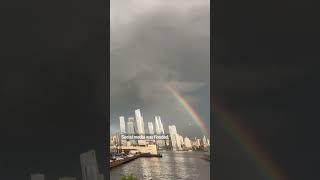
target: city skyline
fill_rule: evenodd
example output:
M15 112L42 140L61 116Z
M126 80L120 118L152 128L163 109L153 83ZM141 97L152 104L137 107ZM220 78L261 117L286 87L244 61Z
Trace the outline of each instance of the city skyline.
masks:
M137 147L142 147L139 145L149 145L156 144L160 148L164 148L168 149L168 147L173 151L197 150L203 150L207 151L210 146L210 140L205 135L201 138L194 137L194 140L191 140L186 134L182 135L179 133L175 124L168 125L168 131L166 132L163 131L163 125L161 121L161 116L155 116L156 132L153 131L153 122L148 122L147 128L150 133L138 133L143 130L135 131L132 127L134 126L134 119L131 117L128 118L128 124L130 124L130 129L127 130L128 133L125 133L126 129L123 129L123 125L125 124L124 117L121 115L119 119L121 130L115 134L111 134L110 139L110 150L116 147L130 147L138 145ZM144 124L142 115L140 109L136 109L135 113L138 120L137 123ZM155 140L155 137L152 135L162 135L167 136L170 138L166 140ZM152 137L153 140L140 140L141 136L145 136L146 135L145 139ZM134 140L134 137L140 137L139 139ZM144 127L142 127L144 132ZM144 143L140 142L143 141ZM126 138L129 137L129 139Z
M140 115L142 116L143 122L143 134L148 133L149 133L149 123L151 122L152 124L154 133L159 133L156 131L167 132L168 134L168 125L170 124L174 124L176 121L169 120L169 123L165 123L167 124L166 128L163 127L163 122L161 117L158 113L154 113L157 115L153 115L149 113L145 113L145 112L141 113L142 108L137 108L139 109L131 110L130 112L122 113L116 118L116 122L117 122L110 130L110 135L120 132L125 131L125 133L128 133L128 126L129 120L133 121L134 126L133 124L134 131L138 131L136 116L137 118L136 113L135 111L139 110ZM191 134L196 137L198 136L201 137L205 134L210 137L210 132L204 132L204 130L194 121L196 120L192 120L192 122L188 122L188 126L195 130ZM150 118L146 119L143 114L148 114L149 116L148 117ZM159 118L160 119L160 123L158 128L157 122ZM119 118L121 122L124 122L119 124ZM120 124L124 124L122 126L122 128ZM186 130L182 129L180 130L184 131ZM115 122L110 120L110 122ZM127 115L125 117L124 113L125 114Z
M135 112L136 117L141 118L142 122L138 121L136 121L134 117L129 116L131 117L126 118L125 116L119 116L119 129L113 132L110 131L110 137L118 133L123 134L136 134L140 135L149 134L159 134L157 135L164 134L170 134L170 128L174 128L174 134L177 134L177 128L175 124L168 124L167 126L163 126L162 119L161 121L161 116L157 115L154 116L154 121L149 121L141 128L139 133L136 123L145 124L143 119L144 119L140 109L137 109L133 112ZM202 134L202 138L200 135L200 140L202 140L205 144L209 145L209 139L207 139L210 135L206 138L206 137L205 134ZM182 137L172 137L175 138L181 138L183 142L184 140L182 139L186 138L191 137L187 132L183 132L184 137L179 134ZM144 133L140 133L142 129ZM152 133L150 133L150 128L152 131ZM195 136L193 137L199 139L197 138L199 137ZM168 127L166 128L163 127Z

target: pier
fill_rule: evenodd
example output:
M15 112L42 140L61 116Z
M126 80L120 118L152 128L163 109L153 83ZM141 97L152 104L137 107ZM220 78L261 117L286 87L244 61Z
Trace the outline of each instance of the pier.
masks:
M131 161L141 157L162 157L162 155L160 154L153 154L147 153L143 153L141 154L135 155L132 157L126 157L125 159L121 160L115 160L112 162L110 162L110 168L116 167L120 165Z

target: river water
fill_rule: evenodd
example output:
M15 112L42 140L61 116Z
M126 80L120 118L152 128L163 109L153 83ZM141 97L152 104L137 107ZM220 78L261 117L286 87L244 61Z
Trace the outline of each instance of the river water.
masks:
M210 162L201 158L203 154L202 152L185 152L181 151L177 152L166 151L160 153L164 156L162 158L152 157L153 158L142 157L119 166L111 169L110 176L110 180L120 180L122 176L127 175L132 175L136 177L140 180L210 180Z

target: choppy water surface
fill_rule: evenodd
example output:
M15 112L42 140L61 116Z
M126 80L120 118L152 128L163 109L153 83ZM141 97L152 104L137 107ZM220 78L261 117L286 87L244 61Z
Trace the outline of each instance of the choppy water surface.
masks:
M203 152L166 152L160 152L163 156L162 158L158 158L154 157L150 158L140 158L119 166L112 169L111 168L110 177L111 180L120 180L122 176L127 175L133 175L140 180L210 180L210 162L206 160L201 159Z

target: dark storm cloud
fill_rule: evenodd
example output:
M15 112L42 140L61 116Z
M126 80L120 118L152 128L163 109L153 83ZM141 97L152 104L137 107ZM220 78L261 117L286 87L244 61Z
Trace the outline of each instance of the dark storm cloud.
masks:
M160 1L127 1L127 5L117 1L111 1L111 80L111 132L118 128L118 115L133 116L135 108L141 108L146 121L153 121L154 115L161 115L166 126L172 123L177 125L178 131L184 135L188 135L192 136L201 134L199 129L190 127L187 122L193 121L190 117L173 98L173 96L165 89L165 85L169 84L177 88L196 108L201 114L209 126L209 103L208 99L209 95L210 76L209 61L210 56L209 27L210 20L209 13L209 1L206 0L178 3L183 2L178 0L169 3Z

